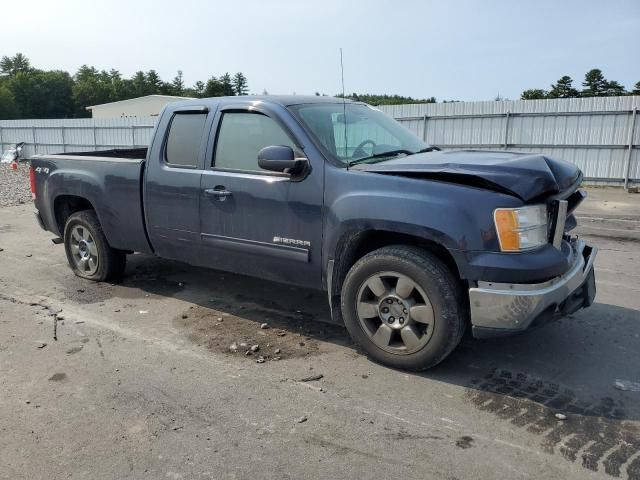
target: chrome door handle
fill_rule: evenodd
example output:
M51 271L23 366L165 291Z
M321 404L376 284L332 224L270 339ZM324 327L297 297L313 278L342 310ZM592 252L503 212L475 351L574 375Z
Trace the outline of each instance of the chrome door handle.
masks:
M213 197L217 200L222 201L226 200L227 198L232 196L232 192L228 190L224 187L217 187L215 188L209 188L204 190L205 195Z

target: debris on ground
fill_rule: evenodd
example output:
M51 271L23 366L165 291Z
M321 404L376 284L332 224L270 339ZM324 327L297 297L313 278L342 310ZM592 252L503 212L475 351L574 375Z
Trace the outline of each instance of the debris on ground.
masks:
M140 310L139 313L142 314L147 314L150 313L146 310Z
M268 323L261 323L260 328L261 329L268 329L269 327Z
M47 343L42 341L36 341L34 343L36 347L36 348L41 349L47 346Z
M307 382L316 381L321 379L325 376L322 374L317 374L309 376L303 378L298 381L302 382Z
M555 416L558 420L566 420L567 418L567 416L561 413L556 413Z
M230 351L236 353L234 352L238 352L238 346L235 342L231 344L229 348Z
M0 207L13 206L32 202L29 180L29 162L18 162L16 171L11 170L10 164L0 164Z
M261 364L265 362L265 361L264 357L260 356L256 361L256 363L257 363Z
M276 354L280 354L281 353L281 349L277 348L279 349L275 349L274 353Z
M260 349L259 345L255 344L251 346L250 349L253 352L258 352Z
M305 416L301 416L303 417L300 417L296 419L296 423L303 423L307 421L309 419Z
M617 390L636 392L640 392L640 382L634 382L626 380L616 379L615 381L614 388L619 389Z

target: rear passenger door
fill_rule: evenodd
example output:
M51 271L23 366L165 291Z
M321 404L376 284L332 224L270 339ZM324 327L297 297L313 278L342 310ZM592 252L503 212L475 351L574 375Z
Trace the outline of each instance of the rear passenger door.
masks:
M202 247L206 263L212 267L295 284L316 287L320 286L323 188L323 165L312 165L307 175L301 178L293 178L288 174L262 170L258 165L257 158L259 150L266 146L285 145L292 147L297 157L304 157L303 150L283 120L272 112L253 106L248 108L229 107L218 112L214 124L215 142L210 151L209 165L202 174L200 206Z
M198 263L200 245L199 224L200 177L203 169L208 130L214 117L204 106L175 110L162 116L156 132L164 132L164 138L154 138L146 169L144 187L144 201L147 229L155 253L164 258L186 261L192 263Z

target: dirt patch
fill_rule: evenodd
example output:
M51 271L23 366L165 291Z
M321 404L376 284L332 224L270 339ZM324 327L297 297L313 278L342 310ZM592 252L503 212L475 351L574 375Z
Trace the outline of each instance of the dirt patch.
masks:
M455 443L458 448L465 449L471 448L473 445L474 440L472 437L468 436L463 436L459 438L458 438Z
M228 311L201 306L193 306L174 319L174 324L184 331L190 340L211 350L255 362L261 359L265 361L277 361L282 359L303 357L318 354L323 343L329 341L337 343L345 343L347 339L346 330L341 327L315 321L304 314L293 312L278 312L271 309L263 310L256 305L249 304L241 308L242 316Z

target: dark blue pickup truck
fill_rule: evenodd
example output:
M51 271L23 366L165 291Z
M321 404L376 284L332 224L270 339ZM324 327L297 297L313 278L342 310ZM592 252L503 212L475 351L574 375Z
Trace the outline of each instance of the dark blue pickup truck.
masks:
M569 234L576 223L573 212L586 195L579 188L583 176L575 166L537 154L487 151L443 151L420 140L382 112L365 104L326 97L280 96L250 96L191 100L169 104L161 113L149 148L35 156L31 165L31 183L39 224L64 242L69 264L77 276L101 282L123 275L127 253L142 252L199 265L327 291L333 317L344 322L353 339L374 359L396 368L425 369L437 364L455 348L469 324L476 338L512 334L591 305L595 295L594 260L597 250Z

